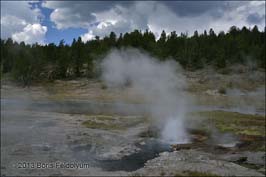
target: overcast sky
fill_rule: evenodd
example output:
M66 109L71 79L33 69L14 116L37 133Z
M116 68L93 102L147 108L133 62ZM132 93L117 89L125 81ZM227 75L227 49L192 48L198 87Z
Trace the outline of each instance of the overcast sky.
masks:
M251 27L257 25L261 31L265 26L265 1L120 1L63 1L38 1L34 2L24 1L1 1L1 38L5 39L9 37L19 42L24 41L27 43L48 43L52 42L57 43L63 38L67 43L71 43L72 39L81 36L83 41L91 40L97 35L101 37L107 35L112 31L118 34L128 32L137 29L143 30L148 29L155 33L156 37L160 36L162 29L168 33L175 30L177 33L186 32L191 35L196 29L201 33L204 29L208 30L212 27L215 32L224 31L228 31L229 27L234 25L240 28L244 26Z

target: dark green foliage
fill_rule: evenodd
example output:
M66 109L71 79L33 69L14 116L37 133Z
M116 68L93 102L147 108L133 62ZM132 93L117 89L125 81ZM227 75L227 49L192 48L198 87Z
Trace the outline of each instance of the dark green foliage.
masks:
M64 40L61 40L59 44L58 49L56 55L56 66L57 74L59 78L63 78L67 77L68 65L70 64L69 61L69 57L68 53L67 46L64 45Z
M95 64L103 58L111 48L135 47L148 52L161 60L173 59L180 63L186 69L193 70L201 68L207 65L212 65L218 68L224 68L235 63L245 64L247 59L251 62L256 64L258 67L265 68L265 30L260 32L256 25L252 30L244 27L242 29L232 26L227 33L223 32L216 34L211 28L208 33L206 29L203 34L199 34L196 30L191 37L184 33L178 34L174 31L167 35L164 30L157 41L154 34L148 30L144 32L135 29L133 32L118 35L113 32L101 39L97 36L92 40L85 43L79 38L74 40L70 46L65 44L63 40L57 45L53 44L39 45L40 44L26 45L23 42L19 44L9 39L5 40L1 40L1 75L7 73L12 73L15 79L22 82L25 85L29 85L32 80L46 80L61 79L79 77L94 77L98 75L99 69L97 69Z
M36 80L41 72L42 68L42 61L40 53L39 46L37 45L29 46L25 46L25 44L23 43L19 45L22 47L17 49L19 50L15 52L13 66L11 71L14 77L19 81L25 86L27 86L31 84L32 80Z

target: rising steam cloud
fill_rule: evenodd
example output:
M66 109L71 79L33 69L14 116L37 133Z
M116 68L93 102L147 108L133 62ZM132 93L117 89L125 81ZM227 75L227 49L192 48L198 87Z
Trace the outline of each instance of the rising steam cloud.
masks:
M188 141L184 125L184 120L186 112L186 107L188 103L187 98L184 92L184 88L186 87L186 83L180 67L177 62L171 61L160 62L158 59L152 57L147 54L136 49L123 49L119 50L112 50L102 62L102 77L108 86L122 86L129 83L133 90L140 95L146 100L149 100L149 109L153 122L160 130L162 140L172 143L184 143Z

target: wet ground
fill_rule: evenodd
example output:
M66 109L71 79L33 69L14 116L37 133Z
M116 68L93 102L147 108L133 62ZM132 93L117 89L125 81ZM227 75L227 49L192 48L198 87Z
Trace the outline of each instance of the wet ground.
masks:
M135 127L130 127L126 130L115 132L95 129L90 129L82 126L82 122L87 119L87 113L91 116L103 113L101 110L105 110L104 113L112 114L114 109L111 104L95 103L74 102L35 101L23 99L9 99L5 98L1 100L1 157L3 174L9 175L28 174L34 175L39 174L71 174L68 169L61 169L48 168L37 169L37 163L50 164L55 164L56 162L63 163L89 164L89 168L99 167L106 171L133 171L143 167L145 162L157 156L161 152L170 150L170 146L162 143L156 140L141 138L136 135L146 128L140 121L139 126ZM132 115L136 108L132 106L127 110L132 110ZM139 144L140 141L145 143Z
M265 131L265 122L263 118L265 114L265 109L263 109L265 92L259 89L252 92L244 93L229 89L226 95L213 92L194 93L200 98L196 105L191 108L192 115L187 130L192 141L187 144L170 145L158 140L157 129L151 129L149 120L147 116L147 103L139 102L126 96L121 97L115 90L103 90L97 82L90 83L76 82L69 82L60 81L58 85L66 87L61 91L56 87L41 87L23 88L10 84L4 84L1 88L1 171L3 175L103 175L131 175L135 173L142 174L154 174L163 175L160 170L149 172L150 168L159 161L163 161L159 169L164 168L168 163L164 155L159 155L163 152L171 152L167 155L174 157L173 162L180 163L179 155L183 164L179 166L186 165L186 159L190 156L186 153L191 151L202 158L213 159L213 155L231 168L231 174L264 174L261 170L266 165L261 162L265 156L265 136L261 132ZM66 163L78 165L78 167L68 168L64 166L57 167L56 164ZM197 171L193 164L188 160L187 167ZM230 102L232 97L243 103L240 104ZM253 104L244 104L251 100L258 100ZM214 101L218 100L220 104L207 104ZM231 127L227 125L240 125L241 127ZM69 92L66 85L72 85ZM204 171L209 166L199 168ZM203 163L212 163L211 160ZM169 167L169 171L175 169ZM70 94L71 90L76 93ZM205 154L206 151L212 155ZM197 163L202 163L196 159ZM232 120L228 122L223 120ZM242 166L233 166L237 164ZM183 174L192 174L187 172ZM176 153L171 151L181 152ZM204 102L205 104L198 104Z

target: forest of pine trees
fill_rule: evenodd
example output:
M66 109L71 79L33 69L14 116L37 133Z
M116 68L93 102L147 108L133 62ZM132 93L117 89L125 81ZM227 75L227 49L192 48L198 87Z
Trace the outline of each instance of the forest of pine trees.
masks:
M227 33L223 32L217 34L211 29L199 35L197 31L190 37L182 33L179 35L174 31L167 35L163 30L160 37L157 41L155 35L151 32L147 30L143 32L136 30L132 32L118 35L113 32L108 36L101 39L97 36L94 40L87 41L86 43L82 42L81 38L73 39L72 45L66 45L62 39L58 46L53 43L43 45L35 44L27 46L24 42L18 43L11 40L13 39L1 40L1 75L10 74L16 80L28 86L32 81L62 79L80 77L96 77L97 75L95 63L105 56L110 49L115 48L132 47L146 51L151 55L156 57L160 60L166 60L170 58L174 59L182 65L184 69L190 70L194 70L202 68L207 65L211 65L217 68L223 68L236 63L245 63L247 58L258 65L258 67L265 68L265 29L261 33L256 26L251 29L244 27L242 29L232 26Z

